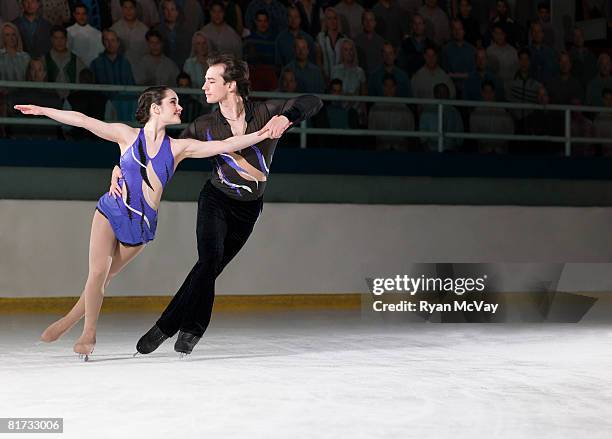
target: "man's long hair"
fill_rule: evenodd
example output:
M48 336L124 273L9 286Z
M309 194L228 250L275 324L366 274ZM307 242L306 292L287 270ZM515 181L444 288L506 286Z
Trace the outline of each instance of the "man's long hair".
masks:
M209 57L207 61L208 66L219 65L224 65L224 71L222 75L225 82L235 81L238 95L247 100L250 90L249 71L247 62L238 60L234 55L228 54L214 54Z

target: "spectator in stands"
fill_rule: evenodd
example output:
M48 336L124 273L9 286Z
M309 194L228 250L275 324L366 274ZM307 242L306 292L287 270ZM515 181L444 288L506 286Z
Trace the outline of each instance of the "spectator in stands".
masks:
M597 65L598 66L599 74L589 82L587 89L587 105L598 106L602 106L603 104L602 93L605 88L612 89L611 64L611 57L606 53L602 53L599 57Z
M328 126L329 128L342 129L353 129L359 127L358 116L357 112L345 102L339 101L332 101L324 108ZM331 80L328 91L329 94L336 95L343 95L343 84L341 79L336 78ZM348 139L338 139L340 144L346 144Z
M549 110L546 106L550 104L550 98L544 85L540 85L537 92L537 103L545 107L534 111L525 118L524 124L525 134L534 135L563 136L564 130L564 117L563 113L559 111ZM528 149L524 152L554 154L561 155L563 151L563 147L559 143L547 142L535 142L531 141L527 144L522 144Z
M331 79L341 79L343 83L343 95L367 95L367 86L365 72L358 64L357 56L354 42L346 37L340 44L340 50L337 56L336 65L332 68Z
M585 116L583 112L577 111L571 111L571 135L575 138L590 138L595 136L594 124L589 118ZM578 144L573 144L571 148L571 154L574 156L587 156L591 157L597 155L597 147L595 143L582 143ZM577 99L571 102L572 105L579 106L584 105L581 101Z
M6 22L11 22L19 16L21 12L20 0L2 0L0 3L0 18Z
M148 30L147 26L137 18L137 3L133 0L121 0L121 8L122 18L115 22L110 29L114 31L120 40L124 55L133 66L137 66L141 59L148 51L147 43L145 37Z
M574 100L584 101L584 88L578 79L572 76L571 75L572 67L570 55L564 51L560 55L559 60L560 72L560 76L551 80L547 85L547 89L553 104L569 105Z
M340 21L341 27L346 35L350 38L354 40L357 35L361 32L362 14L363 16L364 8L354 0L340 0L334 7Z
M527 103L532 104L537 102L538 96L538 91L542 85L530 75L530 63L531 55L529 50L525 48L520 50L518 54L519 62L519 69L515 75L511 87L511 92L507 96L510 102L519 103ZM532 112L528 109L518 109L513 111L513 115L517 123L517 128L520 133L524 133L524 119Z
M321 51L321 63L320 63L323 73L326 78L329 78L332 69L336 61L336 53L339 51L338 42L347 37L340 30L337 14L334 8L328 7L325 11L325 16L323 29L317 36L316 41Z
M62 102L55 90L48 88L43 89L20 89L11 94L12 101L9 106L13 115L20 116L13 108L14 105L23 102L35 105L50 107L58 109L62 109ZM10 137L15 138L40 139L57 139L61 134L59 127L53 126L49 127L39 126L34 129L30 126L10 127ZM26 70L26 81L31 82L47 82L47 72L45 66L44 58L32 58L30 61Z
M295 0L295 5L300 14L301 27L303 31L309 34L313 39L317 36L321 30L321 18L324 8L322 8L323 0Z
M490 22L488 34L486 40L490 40L494 38L493 34L496 26L500 26L504 32L507 41L511 46L518 47L523 43L523 38L521 38L521 30L517 23L510 17L510 9L507 0L496 0L496 13ZM489 42L485 40L485 44Z
M269 18L267 12L262 9L256 13L256 27L244 41L244 56L249 65L250 79L252 89L259 91L271 91L277 89L277 82L275 58L275 46L276 38L272 36L269 30Z
M415 98L430 99L434 98L434 86L444 84L447 86L449 96L453 99L457 96L454 84L450 77L438 66L438 55L436 47L432 46L425 49L425 64L412 78L412 90Z
M554 49L544 43L544 33L541 24L536 22L531 25L531 43L529 47L531 54L531 75L537 80L543 84L547 84L551 80L559 75L558 57Z
M509 44L506 39L506 33L503 26L496 24L493 28L493 43L487 49L487 54L492 72L503 82L506 96L510 95L511 84L518 67L517 53L516 49Z
M268 13L262 9L257 12L255 16L255 27L249 36L244 41L244 59L251 65L266 65L271 66L275 65L275 46L276 38L270 32L270 23Z
M146 39L149 49L149 53L143 57L138 65L134 69L135 82L140 85L149 85L147 86L174 84L179 73L177 65L168 57L164 55L163 48L163 42L161 34L156 30L149 30L146 35Z
M100 31L111 26L113 22L110 6L107 0L78 0L87 8L88 16L88 21L91 25L91 26Z
M295 60L287 64L283 70L291 69L294 73L298 84L297 91L300 93L323 93L325 89L325 84L322 71L319 67L308 60L309 54L308 44L306 40L300 37L295 37Z
M23 44L17 28L14 24L9 22L3 24L0 19L0 80L24 81L26 69L31 57L27 53L23 51ZM0 117L7 117L7 107L8 95L13 92L12 90L0 88ZM6 131L4 126L0 124L0 137L6 137Z
M160 17L158 7L160 2L155 0L137 0L136 9L136 17L149 28L157 26L160 22ZM114 22L118 21L122 15L122 8L120 0L111 0L111 8L112 18Z
M451 23L453 40L448 43L444 48L442 52L441 66L453 80L457 89L462 91L464 82L467 78L470 72L475 71L475 48L469 43L464 40L465 34L462 22L455 18Z
M183 31L189 35L191 35L203 27L206 22L204 12L200 3L205 4L199 0L177 0L177 6L179 10L180 24ZM164 18L162 13L161 19L163 23ZM210 4L208 1L206 4Z
M310 58L310 62L316 62L316 51L313 38L307 33L301 29L301 18L298 9L294 6L289 6L287 9L288 20L288 29L280 33L275 42L275 62L279 65L285 65L294 59L294 41L297 36L304 38L307 42L309 46Z
M600 112L596 117L594 121L594 133L596 137L603 138L612 139L612 112ZM603 90L602 95L604 106L612 110L612 89L607 88ZM607 157L612 157L612 143L602 143L602 154Z
M79 112L95 118L99 120L104 120L106 107L107 99L104 93L98 91L88 90L71 91L67 99L69 105L71 110ZM91 139L96 139L96 136L90 132L82 128L73 128L68 131L71 137L76 140L88 138ZM78 82L84 84L94 84L94 76L92 71L86 68L82 70L79 74Z
M426 25L426 36L433 41L439 46L441 46L447 42L450 38L449 19L445 12L438 6L438 0L425 0L423 5L419 10L419 14L424 18Z
M514 134L514 123L512 118L505 109L501 108L482 107L478 107L470 114L470 131L474 133L485 134ZM491 153L506 154L508 151L508 141L504 140L482 139L478 139L478 149L479 153ZM482 83L481 92L483 101L488 102L496 102L496 88L493 82L487 80Z
M433 46L433 42L425 36L425 23L423 17L417 14L412 17L412 35L404 40L401 45L398 60L398 66L401 68L411 77L425 64L424 54L426 47Z
M185 62L183 69L190 77L192 84L194 88L201 88L204 83L204 77L208 67L207 61L209 54L212 50L211 46L205 34L201 31L196 31L192 37L191 52L191 56Z
M536 22L541 25L543 33L543 43L548 46L556 50L562 50L563 42L559 39L557 39L554 28L551 21L550 1L543 1L538 3L537 10L537 18Z
M367 95L367 85L365 73L363 69L358 64L356 49L353 41L347 38L340 42L340 50L337 56L336 65L332 68L331 79L341 79L343 84L342 94L351 96L362 95ZM364 125L366 124L366 116L367 110L364 102L349 102L348 106L355 109L358 113L360 122Z
M296 76L294 71L287 67L282 73L280 80L280 86L278 91L286 93L297 93L298 88Z
M469 74L464 84L463 99L478 101L482 100L482 85L486 80L494 84L496 94L496 100L500 101L504 100L505 92L503 84L499 79L488 67L488 63L487 52L483 47L476 49L475 58L475 63L476 67L474 71Z
M135 82L131 64L128 59L119 53L120 43L116 32L111 29L105 29L102 33L103 42L105 49L92 63L90 68L93 72L97 83L102 84L129 85L134 85ZM133 120L136 107L133 95L114 93L109 96L116 111L116 115L119 120Z
M480 24L476 19L472 17L472 5L471 0L460 0L457 18L462 22L465 32L465 40L467 41L475 47L482 47L482 37L480 28Z
M48 54L44 57L47 71L47 78L49 82L77 83L80 72L87 67L83 61L68 49L67 44L67 32L63 26L53 26L50 35L52 47ZM67 97L70 91L66 90L58 90L59 96L63 99Z
M581 28L575 27L573 33L573 45L569 53L570 53L571 61L573 66L572 75L579 80L584 88L597 74L597 59L590 49L584 46L584 33Z
M222 0L225 7L225 20L228 25L234 29L239 36L244 36L244 27L242 10L240 6L233 0Z
M26 70L26 81L33 82L48 82L48 77L46 68L45 63L43 58L32 58L29 63ZM36 89L38 90L47 91L52 89ZM52 93L48 96L55 96L55 93Z
M89 24L88 11L86 6L82 3L76 3L73 9L73 16L75 24L67 28L68 42L68 48L84 61L88 67L94 59L105 49L102 43L102 36L100 31Z
M21 36L23 44L23 50L28 53L31 57L39 57L45 55L51 48L49 35L51 28L51 24L46 20L40 16L40 0L22 0L23 14L16 18L13 22L17 27Z
M368 94L375 96L384 96L384 78L389 75L393 76L395 80L394 86L396 95L400 97L412 97L412 91L409 77L405 72L395 65L396 55L396 50L390 42L385 42L382 51L383 62L381 67L376 70L369 76L368 85Z
M111 29L105 29L102 33L102 41L105 50L92 62L91 68L97 83L106 84L134 85L131 65L128 60L119 53L120 45L119 37L115 31Z
M210 14L211 22L201 29L217 51L231 53L239 59L242 59L242 42L240 36L225 21L224 16L225 12L223 3L217 0L214 0L210 7Z
M377 25L376 32L383 37L386 41L390 41L395 47L399 47L404 37L404 35L408 33L407 24L409 23L407 18L402 10L395 2L395 0L378 0L372 9L376 17Z
M279 34L279 33L287 29L287 10L285 6L277 0L252 0L247 7L245 15L245 26L252 31L256 28L255 21L256 13L261 10L265 10L268 14L270 25L270 33L275 39Z
M0 80L21 81L25 81L26 70L30 61L30 55L23 50L23 44L18 28L12 23L6 22L1 25L2 31L0 37Z
M183 66L190 53L192 34L187 32L184 27L182 22L179 18L180 16L176 0L162 0L161 5L162 13L164 20L156 29L161 34L164 45L164 52L166 56L173 60L177 66Z
M42 15L44 19L48 21L52 25L61 26L69 22L70 18L70 10L69 5L67 0L41 0L41 5Z
M186 72L180 72L176 79L177 91L176 89L179 99L179 103L183 109L181 113L181 123L189 123L201 115L207 112L201 101L200 95L186 94L181 94L181 89L188 88L194 88L190 77Z
M394 103L375 103L370 110L368 120L368 128L374 130L393 130L414 131L415 127L415 122L413 113L406 105ZM382 150L396 150L403 151L413 149L415 143L414 138L391 136L376 136L376 141L377 149ZM394 76L390 74L386 74L383 79L383 92L385 97L397 97L397 83Z
M463 121L460 113L455 107L446 105L443 111L443 133L455 132L464 133ZM438 132L438 108L434 105L427 105L420 119L419 126L419 131L428 132ZM446 83L437 83L434 88L433 92L435 99L444 100L450 99L450 89ZM463 139L445 138L443 142L444 151L457 151L459 147L463 144ZM434 137L428 137L426 138L421 138L421 140L429 151L438 151L438 139Z
M354 40L357 48L358 57L360 61L360 65L368 75L372 74L383 62L382 56L383 46L385 42L383 38L375 32L376 26L376 19L373 11L365 10L362 16L362 28L363 32L358 35Z

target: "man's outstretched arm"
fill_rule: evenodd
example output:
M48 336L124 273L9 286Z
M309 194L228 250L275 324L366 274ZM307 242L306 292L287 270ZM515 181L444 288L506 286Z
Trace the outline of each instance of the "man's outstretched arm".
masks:
M265 104L271 116L276 115L285 116L292 125L296 125L305 120L313 116L319 112L323 105L322 101L318 96L312 95L303 95L298 97L287 100L274 100L266 101Z

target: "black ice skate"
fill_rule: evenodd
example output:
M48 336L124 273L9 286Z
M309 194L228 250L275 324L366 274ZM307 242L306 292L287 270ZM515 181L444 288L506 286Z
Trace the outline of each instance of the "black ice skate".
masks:
M161 331L157 325L154 325L146 334L141 337L136 346L138 353L143 354L148 354L156 350L168 337Z
M186 332L180 331L177 339L175 343L174 350L180 354L180 359L190 354L195 346L199 341L201 337L191 334Z

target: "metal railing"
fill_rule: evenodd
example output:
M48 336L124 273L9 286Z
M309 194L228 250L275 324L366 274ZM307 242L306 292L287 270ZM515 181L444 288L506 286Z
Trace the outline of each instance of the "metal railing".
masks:
M592 137L573 137L571 131L571 112L592 113L612 113L612 108L608 107L527 104L504 102L492 102L457 100L417 99L419 98L394 98L374 96L317 95L324 101L407 104L421 106L436 106L438 118L437 131L391 130L316 128L308 127L304 120L299 127L292 127L290 132L300 134L300 148L307 148L307 135L377 136L417 138L437 138L437 151L443 152L445 139L503 140L563 143L565 147L565 155L570 157L573 144L586 144L591 143L612 144L612 138ZM507 134L456 132L444 132L444 107L470 107L499 108L509 110L537 110L560 111L564 112L564 136ZM6 88L68 90L81 90L107 92L140 93L147 87L89 84L50 83L0 81L0 88ZM0 117L0 124L13 125L62 125L54 121L19 117ZM287 99L302 95L293 93L263 92L253 92L249 95L255 99ZM180 94L201 95L203 90L192 88L180 88ZM177 129L184 129L188 124L172 126ZM124 123L137 126L135 122L129 121Z

